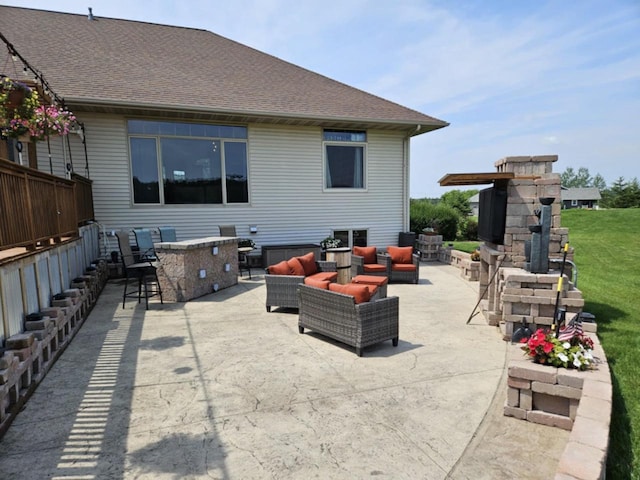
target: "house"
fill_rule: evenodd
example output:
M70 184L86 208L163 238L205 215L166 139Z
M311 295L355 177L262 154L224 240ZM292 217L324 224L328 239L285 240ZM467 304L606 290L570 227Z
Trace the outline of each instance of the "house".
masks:
M564 186L561 190L562 209L581 208L598 208L598 202L601 198L599 189L595 187L579 188L566 188Z
M104 233L135 227L175 226L179 239L218 236L218 224L236 225L238 236L251 237L257 245L317 243L327 236L337 236L349 243L376 245L396 244L399 232L409 230L409 155L411 137L445 127L448 123L333 80L205 30L107 18L21 8L0 6L0 31L17 52L37 69L83 124L84 145L80 136L28 145L30 150L37 149L37 168L64 177L71 169L92 179L95 218ZM104 250L117 249L114 236L104 239ZM21 73L20 58L11 67Z
M477 193L476 194L470 197L468 201L470 206L471 210L470 216L477 217L478 217L479 213L479 199L480 195L481 194Z

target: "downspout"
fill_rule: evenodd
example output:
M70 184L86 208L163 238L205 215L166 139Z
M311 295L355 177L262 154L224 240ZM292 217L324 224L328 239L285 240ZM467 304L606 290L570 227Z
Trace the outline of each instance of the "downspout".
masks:
M409 231L410 223L410 147L410 141L411 137L419 133L422 127L421 125L416 125L415 130L410 131L405 137L403 141L403 216L402 221L403 227L403 231Z

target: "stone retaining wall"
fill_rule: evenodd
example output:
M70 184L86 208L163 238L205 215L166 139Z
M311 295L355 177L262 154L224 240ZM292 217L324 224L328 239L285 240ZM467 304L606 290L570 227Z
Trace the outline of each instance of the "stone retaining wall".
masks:
M570 430L569 440L561 457L556 471L555 480L604 480L605 476L612 402L612 387L609 367L603 350L595 334L588 334L594 343L594 355L598 361L594 370L580 371L536 364L526 357L518 344L512 346L508 368L508 384L507 401L504 407L504 414L527 421Z
M52 306L40 310L41 318L31 321L24 320L24 331L6 338L4 352L0 352L0 439L6 431L28 398L75 335L89 314L108 278L109 273L106 261L99 261L92 270L87 270L86 274L73 280L70 288L57 295L52 302Z

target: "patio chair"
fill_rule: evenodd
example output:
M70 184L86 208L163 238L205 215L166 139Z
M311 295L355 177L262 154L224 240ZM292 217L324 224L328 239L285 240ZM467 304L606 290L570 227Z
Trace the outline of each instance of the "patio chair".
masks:
M133 229L136 240L138 251L138 261L150 260L152 261L157 259L155 252L152 238L150 229L145 228L138 229Z
M123 309L125 305L126 298L137 296L139 304L142 297L142 291L144 286L145 309L148 309L148 298L155 296L160 296L161 305L163 303L161 287L157 275L157 262L149 260L139 261L135 257L131 248L129 237L129 233L125 231L117 231L116 236L118 241L123 267L125 278L125 283L123 295ZM137 292L134 285L130 287L130 280L137 281Z
M419 268L420 264L419 255L413 253L413 247L409 246L405 247L387 246L387 252L391 259L391 268L389 280L391 282L397 281L402 282L409 282L417 284L419 280Z
M163 227L158 227L159 235L160 233L161 242L173 242L177 241L176 231L174 227L168 226L161 226Z
M251 248L242 246L241 248L239 245L238 252L238 265L239 273L242 277L242 271L247 271L249 275L249 279L251 279L251 271L247 255L255 248L251 247ZM219 228L220 232L220 236L225 237L237 237L235 225L220 225Z
M369 275L391 277L391 258L382 252L378 252L375 246L365 247L354 246L351 258L351 264L352 278L361 275Z

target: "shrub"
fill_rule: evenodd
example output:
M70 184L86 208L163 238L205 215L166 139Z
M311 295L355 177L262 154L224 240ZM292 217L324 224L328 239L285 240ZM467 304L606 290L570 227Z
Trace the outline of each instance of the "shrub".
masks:
M473 217L465 217L460 220L458 228L458 233L457 240L478 240L478 224L477 220Z
M412 200L410 202L410 230L419 234L426 228L433 228L442 236L444 240L455 240L460 217L457 211L453 208L441 203L436 205L426 200Z

